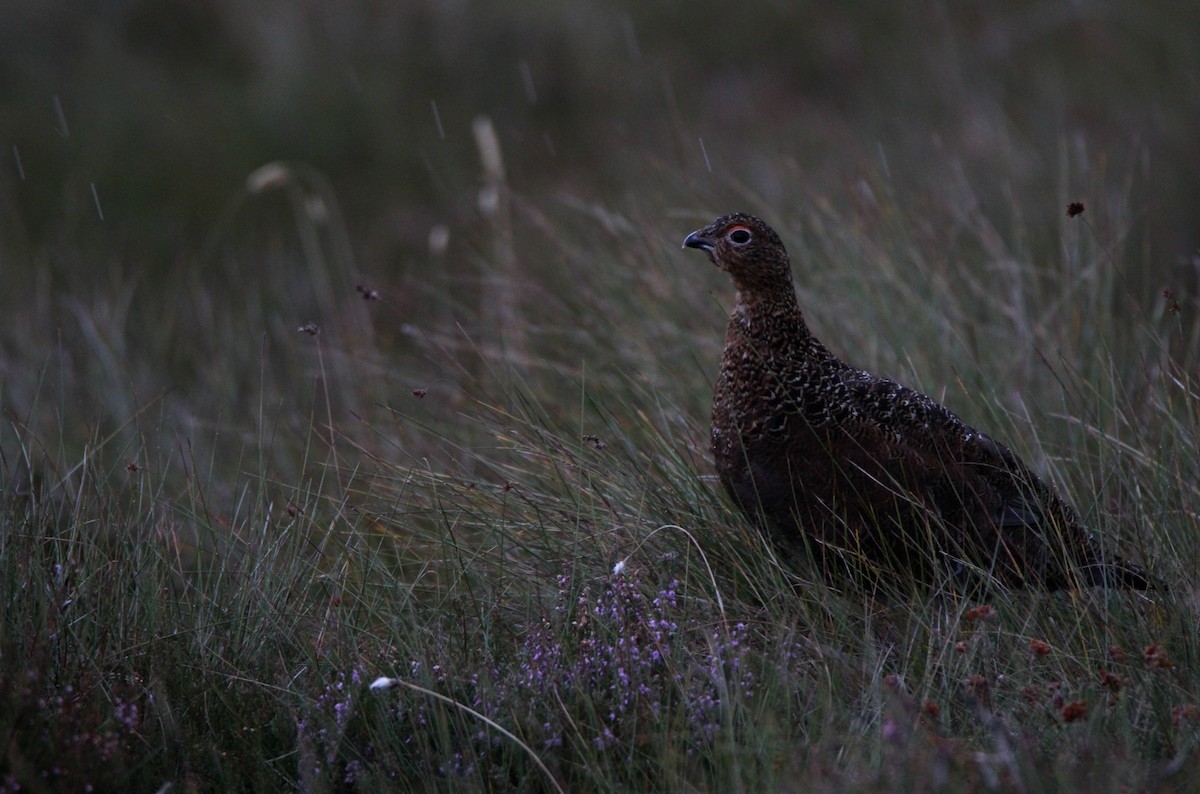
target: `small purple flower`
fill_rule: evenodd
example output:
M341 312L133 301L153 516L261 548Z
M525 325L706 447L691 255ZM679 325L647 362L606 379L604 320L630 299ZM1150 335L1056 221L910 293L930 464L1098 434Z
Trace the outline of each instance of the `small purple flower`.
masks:
M132 703L126 703L118 701L115 710L115 716L118 722L122 724L126 731L131 732L136 731L139 714L139 709L137 705Z
M604 726L600 735L596 736L593 740L595 747L599 750L605 750L617 743L616 738L608 726Z

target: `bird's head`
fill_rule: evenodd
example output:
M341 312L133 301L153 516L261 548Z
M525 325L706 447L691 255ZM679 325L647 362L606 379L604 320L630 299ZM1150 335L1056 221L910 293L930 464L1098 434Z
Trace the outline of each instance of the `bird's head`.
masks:
M781 240L774 230L759 218L743 213L735 213L718 218L703 228L693 232L684 239L683 246L703 250L716 266L730 275L739 291L754 292L783 289L791 293L791 275L789 258Z

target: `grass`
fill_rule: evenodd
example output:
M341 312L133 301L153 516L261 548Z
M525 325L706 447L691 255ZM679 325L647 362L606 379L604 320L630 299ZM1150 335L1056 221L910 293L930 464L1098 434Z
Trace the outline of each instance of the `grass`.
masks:
M536 1L506 5L297 3L285 14L234 1L165 19L152 3L91 10L51 1L3 11L4 112L0 116L0 781L5 790L522 790L1183 792L1200 788L1200 649L1196 640L1200 419L1194 216L1197 52L1188 8L1018 4L917 9L773 4L717 26L725 6L701 13L579 0L565 16ZM731 287L702 257L677 247L686 233L735 208L762 214L789 244L802 305L820 338L851 362L926 391L1010 446L1065 494L1107 544L1149 567L1167 591L932 595L898 579L873 596L829 586L811 567L786 565L721 495L708 457L708 409Z
M617 210L511 195L501 245L483 235L469 246L482 273L494 265L515 282L524 329L501 347L487 328L455 327L450 319L489 294L484 283L425 288L420 300L451 301L404 325L405 296L381 283L353 290L355 266L343 246L330 188L289 166L279 176L315 295L301 295L282 258L252 272L230 258L189 288L190 317L148 309L163 367L193 376L186 388L144 395L135 385L151 378L124 349L131 327L84 305L77 331L36 352L37 374L6 374L9 405L26 389L28 411L8 414L2 440L0 728L10 789L234 789L813 790L1066 791L1181 790L1200 784L1195 589L1197 386L1191 369L1196 322L1129 285L1120 212L1064 224L1055 250L1025 249L968 208L949 231L906 209L878 173L870 206L851 214L813 195L776 220L794 251L802 302L820 334L855 361L929 390L1015 446L1070 495L1106 540L1147 563L1171 590L1149 594L992 592L980 603L926 595L901 580L879 598L829 588L813 570L787 568L719 494L707 460L705 416L727 285L672 249L703 213L645 221ZM216 226L215 253L249 210L240 203ZM321 318L319 335L296 332L307 317ZM521 261L558 262L558 267L521 272Z

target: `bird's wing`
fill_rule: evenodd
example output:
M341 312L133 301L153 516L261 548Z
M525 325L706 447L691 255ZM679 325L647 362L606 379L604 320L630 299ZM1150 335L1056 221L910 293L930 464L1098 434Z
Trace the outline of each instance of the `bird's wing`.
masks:
M873 438L871 444L887 451L881 465L906 466L904 482L927 493L941 512L952 512L952 508L966 508L975 520L985 517L997 527L1038 527L1047 520L1046 509L1059 505L1054 493L1010 449L960 420L952 411L926 395L894 382L863 373L847 382L847 398L853 415L847 419L856 435Z
M1131 582L1146 580L1138 568L1118 566L1111 575L1108 566L1100 563L1102 552L1073 509L1010 449L965 423L945 407L925 395L890 381L866 377L849 384L850 402L862 419L853 425L854 435L888 450L878 461L882 470L902 484L950 527L958 530L952 542L964 548L973 545L993 556L996 574L1011 582L1041 581L1049 586L1065 586L1067 568L1084 565L1083 576L1098 583L1110 575L1115 579L1125 577Z

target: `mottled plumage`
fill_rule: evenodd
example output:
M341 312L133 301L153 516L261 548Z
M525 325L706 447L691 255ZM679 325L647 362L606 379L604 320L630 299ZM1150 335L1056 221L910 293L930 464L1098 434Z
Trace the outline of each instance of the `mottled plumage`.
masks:
M740 213L722 217L687 237L683 246L701 249L734 281L738 298L729 320L722 364L715 388L712 421L712 450L721 482L741 509L783 541L808 541L824 569L874 577L902 574L930 584L946 576L959 581L981 574L1009 586L1040 586L1050 589L1095 585L1146 588L1149 580L1138 566L1107 556L1083 526L1078 514L1006 447L968 425L929 396L844 364L809 331L796 299L788 255L778 235L760 219Z

